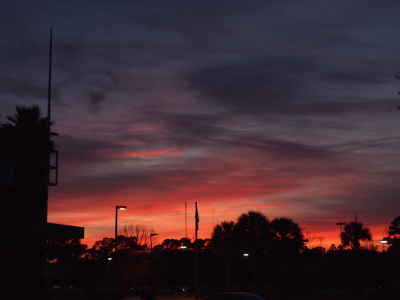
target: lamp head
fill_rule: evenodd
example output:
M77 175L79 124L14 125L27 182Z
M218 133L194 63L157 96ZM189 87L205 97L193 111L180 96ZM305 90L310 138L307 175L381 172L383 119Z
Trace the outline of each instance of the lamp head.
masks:
M116 206L116 209L119 210L125 210L128 208L125 206Z

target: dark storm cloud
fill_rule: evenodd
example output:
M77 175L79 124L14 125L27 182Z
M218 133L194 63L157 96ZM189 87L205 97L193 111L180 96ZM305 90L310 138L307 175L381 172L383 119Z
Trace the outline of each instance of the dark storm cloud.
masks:
M83 40L73 39L75 40L64 40L60 41L54 45L54 58L55 66L54 66L56 70L62 70L65 72L73 72L76 70L81 70L87 63L86 59L90 54L89 50L87 46Z
M104 93L95 91L91 91L88 95L89 99L89 105L88 107L90 111L97 111L102 102L104 102L106 97Z
M15 79L8 77L4 77L0 76L0 93L18 97L22 99L27 98L25 97L40 99L46 97L46 85L38 85L32 82L31 80Z
M285 69L283 65L280 66L272 60L261 65L257 65L250 62L234 63L231 65L215 66L195 71L186 78L189 88L199 91L205 101L210 101L243 113L290 113L291 110L296 109L299 104L303 106L312 99L311 95L305 90L303 81L300 77L293 74L291 70Z
M79 166L96 164L106 160L106 157L101 155L95 154L110 151L111 145L109 145L103 141L99 140L80 137L76 137L75 135L67 134L61 134L60 136L54 139L57 144L59 149L62 149L62 153L63 153L60 157L60 163L69 162L65 164L65 168L78 168ZM115 147L115 144L113 142L113 147Z
M253 111L264 111L281 105L279 102L283 102L285 106L293 102L295 93L292 86L292 82L284 86L285 81L280 74L276 74L271 70L263 69L255 70L250 66L229 66L225 67L213 67L196 72L188 77L189 87L200 91L205 100L215 101L219 104L236 109L237 108L246 112Z
M147 27L159 30L175 31L192 38L197 38L211 34L220 34L229 35L234 32L233 25L226 22L226 18L230 18L236 14L250 12L252 8L238 1L171 1L162 5L144 3L147 8L145 15L139 15L135 21Z
M362 89L369 85L383 83L383 70L378 74L374 71L368 71L381 61L366 60L359 63L360 67L352 67L350 62L323 63L314 58L306 58L260 57L256 60L252 58L232 61L229 63L196 69L187 75L185 79L189 88L200 92L203 99L243 113L262 114L278 114L289 115L294 114L337 113L362 108L358 99L350 99L345 102L335 94L345 86L352 86ZM316 85L316 80L324 80L325 86ZM333 89L332 93L324 92L324 89ZM352 63L358 62L355 58ZM360 92L360 101L363 96Z
M294 160L298 161L301 160L314 160L318 161L323 160L329 160L338 155L332 151L331 151L330 147L315 146L287 141L275 139L266 140L266 139L254 137L254 139L250 136L235 145L239 146L246 147L251 147L270 154L274 159L278 159L283 161Z
M48 48L45 47L32 37L28 37L24 40L18 40L18 35L11 37L15 39L5 39L1 44L0 53L2 57L0 64L7 67L13 67L14 70L22 72L25 71L27 66L33 65L38 68L41 65L33 63L38 63L45 62L40 59L47 57L46 56L48 53Z
M227 115L218 113L214 114L197 114L188 112L184 114L176 114L156 112L155 115L162 119L165 124L165 130L174 135L170 137L176 142L180 140L179 144L183 143L186 144L185 140L189 141L193 139L212 139L228 132L222 128L221 123L225 119L227 118ZM169 134L166 138L170 136Z

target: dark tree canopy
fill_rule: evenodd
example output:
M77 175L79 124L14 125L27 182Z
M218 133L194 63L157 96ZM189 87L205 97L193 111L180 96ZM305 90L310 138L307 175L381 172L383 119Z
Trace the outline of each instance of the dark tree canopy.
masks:
M368 227L364 227L362 222L353 221L348 224L344 225L344 230L341 234L341 238L343 246L349 246L354 250L359 250L360 248L360 241L370 241L372 240L372 236Z
M392 221L389 227L388 233L390 240L390 244L389 251L393 252L400 253L400 216L398 216Z
M42 117L39 106L35 105L31 107L21 106L16 105L16 114L5 117L9 121L5 123L0 123L0 126L3 130L4 137L6 137L7 143L2 143L1 149L11 154L14 152L26 152L28 148L32 152L42 151L46 151L48 152L54 150L54 142L49 137L57 135L58 134L49 131L49 126L53 125L53 121L49 123L48 117Z
M35 105L31 107L21 106L16 106L16 113L5 118L9 121L5 123L0 123L0 153L3 158L12 162L15 170L14 174L19 174L16 180L22 183L30 183L40 181L44 182L43 174L47 174L47 158L49 153L54 150L54 143L50 137L58 134L49 131L52 124L46 117L41 117L41 112L39 106Z
M273 234L273 244L283 251L292 252L297 252L301 251L304 247L304 242L305 242L302 230L298 223L294 222L291 218L275 218L271 223L270 227Z
M244 213L240 215L237 221L235 230L237 234L238 242L239 240L243 247L243 251L250 251L254 255L263 251L266 247L271 236L270 229L270 223L267 217L262 213L258 211L249 211L248 213Z
M400 216L398 216L392 221L389 227L389 229L388 233L389 237L393 238L398 239L400 238Z
M234 221L224 221L214 227L212 234L210 245L211 249L218 255L222 257L227 256L232 256L235 246L234 248L235 235L234 231L235 225Z
M227 285L229 291L231 287L231 262L234 255L237 251L235 236L235 221L224 221L214 227L211 238L210 244L210 248L219 256L227 259Z

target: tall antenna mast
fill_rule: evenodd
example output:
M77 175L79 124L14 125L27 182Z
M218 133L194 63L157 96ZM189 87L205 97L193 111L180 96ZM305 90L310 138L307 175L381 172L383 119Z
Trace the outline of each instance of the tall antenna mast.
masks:
M58 184L58 151L52 151L48 153L48 159L47 163L48 165L47 184L53 186ZM51 75L52 69L52 27L50 27L50 39L49 60L48 81L48 98L47 109L48 129L47 127L48 133L48 137L50 141L51 133L51 81L52 73ZM53 167L51 164L51 153L55 154L55 164ZM50 182L51 178L50 174L51 170L54 170L54 182Z
M50 44L49 59L49 63L48 82L48 108L47 115L49 123L49 130L50 132L51 110L51 80L52 62L52 27L50 27Z

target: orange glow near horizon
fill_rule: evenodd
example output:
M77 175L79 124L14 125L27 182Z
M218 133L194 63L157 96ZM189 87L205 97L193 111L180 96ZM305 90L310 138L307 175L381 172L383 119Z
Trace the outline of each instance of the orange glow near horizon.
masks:
M166 239L180 239L186 236L185 217L184 206L178 210L175 206L171 205L161 212L157 208L148 209L127 205L128 209L118 214L118 225L121 230L124 226L135 225L143 225L153 230L159 235L154 243L161 243ZM81 242L91 248L95 242L101 240L105 237L114 237L115 211L110 207L110 211L99 213L93 213L83 218L78 214L73 213L69 214L52 212L50 215L49 222L57 222L63 224L85 227L85 237ZM335 225L337 220L325 221L332 228L319 228L311 223L307 225L307 221L300 222L294 217L291 218L302 227L304 236L309 241L305 243L309 248L320 247L324 247L327 251L332 244L338 245L340 243L339 236L339 226ZM200 202L199 209L200 222L199 225L198 238L205 239L210 239L214 226L224 221L236 220L240 214L249 211L239 207L235 209L230 208L228 213L215 206L203 207ZM369 226L365 223L363 224L369 227L374 238L373 242L365 243L361 245L369 245L374 244L379 250L383 249L380 243L382 229L380 224ZM187 227L187 237L193 240L195 224L194 215L194 208L192 204L188 204ZM264 206L260 211L264 213L271 220L277 217L290 217L289 214L279 214L272 216L268 216L267 211L272 209ZM281 212L286 211L285 206L278 206L274 208ZM237 211L237 214L231 215L232 211ZM121 201L117 202L125 204Z

